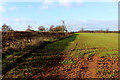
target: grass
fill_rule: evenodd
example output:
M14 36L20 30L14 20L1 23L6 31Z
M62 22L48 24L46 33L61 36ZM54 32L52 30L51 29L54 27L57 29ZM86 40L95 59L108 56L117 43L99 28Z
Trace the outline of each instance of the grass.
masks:
M104 69L100 70L96 70L96 73L100 75L102 79L103 78L112 78L117 75L118 70L107 70Z
M77 36L76 40L71 44L72 45L68 48L72 50L75 49L71 55L69 56L79 57L83 57L81 56L86 55L86 57L90 57L90 56L95 54L101 57L102 56L107 56L111 58L119 57L118 56L118 34L116 33L92 33L94 34L90 33L75 33L79 35Z
M77 62L70 60L69 60L65 60L60 63L62 64L73 64Z
M105 56L109 57L110 58L117 58L118 56L118 51L109 51L107 52L103 52L100 54L99 55L100 57Z
M33 72L35 71L34 68L35 66L37 69L41 69L46 66L50 66L52 64L58 64L53 61L59 59L59 61L61 61L63 57L61 57L66 55L67 54L63 54L65 49L67 49L67 48L72 41L74 41L77 35L75 35L69 38L64 39L53 43L51 44L49 44L46 46L41 50L38 49L36 52L32 53L33 54L29 57L24 59L24 60L20 65L15 68L11 70L9 74L15 74L19 75L24 73L24 71L22 72L21 73L19 69L24 70L26 68L28 71L30 67L30 69L31 69L29 73L35 74L37 72ZM69 63L73 63L71 60L66 62L63 62L63 64ZM4 76L5 77L7 74Z
M2 57L3 55L2 59L3 63L2 62L3 71L5 67L6 69L6 66L10 64L10 65L14 63L15 63L15 61L19 59L21 57L27 53L31 52L32 50L37 49L35 48L41 45L44 45L45 42L52 42L60 39L66 37L74 35L70 33L51 33L53 32L49 33L44 32L46 33L37 32L39 33L35 32L31 33L33 32L31 32L27 34L27 32L25 32L25 34L22 32L19 33L15 32L16 33L12 33L10 34L15 34L15 35L19 34L19 36L9 37L12 35L6 35L8 36L4 35L5 34L7 33L5 33L3 34L3 39L5 39L3 44L4 45L3 50ZM7 42L11 45L5 46L8 44L5 42ZM4 72L3 74L6 72L2 71ZM15 38L18 37L20 38ZM64 45L66 45L65 43ZM31 59L33 59L32 57Z
M25 70L30 72L27 73L32 73L31 76L32 74L36 75L37 71L35 73L34 68L38 69L42 69L44 67L49 66L53 64L58 64L54 61L59 60L60 65L61 64L72 64L77 63L71 59L74 58L81 58L85 57L89 58L93 56L94 55L101 57L102 56L106 56L112 58L117 58L118 50L118 34L116 33L75 33L75 35L69 38L64 39L53 43L46 46L41 50L38 49L36 52L32 53L33 54L29 57L24 59L24 63L23 61L20 65L13 69L7 74L5 75L8 75L15 76L11 74L21 75L25 72L24 71L20 73L20 69L21 70L27 69ZM68 60L64 60L64 58L62 58L66 56L70 59ZM28 70L31 69L30 71ZM101 71L96 71L99 72Z

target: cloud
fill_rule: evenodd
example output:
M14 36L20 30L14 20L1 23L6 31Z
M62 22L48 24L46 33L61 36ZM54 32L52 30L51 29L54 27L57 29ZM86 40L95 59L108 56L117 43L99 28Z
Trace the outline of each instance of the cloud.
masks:
M34 20L30 19L20 18L16 18L14 21L18 23L34 23L32 24L36 23Z
M14 6L7 9L11 11L13 10L16 10L16 6Z
M28 8L32 8L34 6L32 5L28 5Z
M0 8L0 12L2 13L8 11L12 11L16 9L16 7L15 6L7 8L5 8L5 7L1 5Z
M58 0L1 0L1 2L58 2ZM83 2L119 2L119 0L83 0ZM77 2L82 0L72 0L72 2ZM64 1L68 1L68 0L64 0ZM69 0L70 2L71 0Z
M52 5L52 6L56 4L67 7L70 7L73 3L73 2L77 4L80 4L84 2L119 2L119 0L41 0L40 2L44 3L43 4L43 5L48 6L48 5ZM46 6L45 10L47 8Z
M0 6L0 12L5 12L5 8L2 6Z
M43 4L42 9L48 9L49 7L44 5Z
M119 0L84 0L84 2L119 2Z
M72 29L76 30L76 31L81 29L82 26L84 29L93 30L97 30L98 28L98 30L102 29L106 30L104 29L109 28L111 30L118 30L118 21L116 20L87 20L81 21L77 20L79 21L66 21L66 25L68 25L72 26Z
M11 22L12 20L12 19L0 17L0 22L4 22L2 23L7 22Z
M36 25L37 22L32 19L29 18L5 18L5 17L0 17L0 26L2 26L4 24L10 25L14 30L21 30L21 31L25 29L24 27L28 25ZM27 27L26 28L27 28Z
M42 3L43 1L43 5L44 5L48 4L47 5L51 4L55 3L53 4L57 3L61 5L66 7L71 6L73 2L77 3L78 5L78 3L87 2L119 2L119 0L42 0L44 1L41 0Z
M118 20L66 20L65 23L66 26L69 31L79 31L82 27L86 30L102 30L100 29L106 30L106 28L109 28L109 30L118 30ZM48 23L50 27L51 24L55 25L55 26L63 24L60 22L50 22L52 23Z
M64 6L70 6L71 2L73 2L73 0L58 0L59 3Z
M54 1L55 0L44 0L43 3L42 7L40 8L43 9L48 9L51 4L53 7L54 3L53 5Z
M58 4L66 7L71 6L72 1L73 2L80 3L83 1L81 0L44 0L43 3L43 5L53 5Z
M44 0L43 3L44 4L51 4L55 1L51 0Z
M5 23L30 23L35 24L37 22L33 20L34 19L26 18L10 18L0 17L0 22Z
M0 17L0 26L4 25L2 24L6 24L15 23L11 20L13 19L7 18Z

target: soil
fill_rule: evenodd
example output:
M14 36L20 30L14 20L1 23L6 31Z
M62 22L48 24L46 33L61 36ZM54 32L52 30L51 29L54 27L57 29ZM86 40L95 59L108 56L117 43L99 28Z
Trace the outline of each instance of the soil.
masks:
M99 57L95 55L90 58L92 59L88 59L84 57L85 58L72 58L72 60L77 62L78 63L70 64L62 64L64 65L58 64L53 66L51 65L47 67L46 67L40 72L31 78L57 78L61 79L70 78L70 79L73 78L118 78L118 67L117 65L118 61L105 57ZM98 72L102 70L104 69L104 71L102 72ZM67 58L67 57L64 59L69 59L71 58ZM107 73L105 72L108 71ZM114 72L114 76L113 74ZM109 75L106 75L107 74Z

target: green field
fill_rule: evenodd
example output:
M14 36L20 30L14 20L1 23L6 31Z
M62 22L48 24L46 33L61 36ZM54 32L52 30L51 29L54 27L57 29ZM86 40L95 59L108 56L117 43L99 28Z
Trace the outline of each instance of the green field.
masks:
M46 78L44 77L51 78L74 78L115 78L119 76L117 75L118 71L117 63L118 57L118 33L75 33L74 36L58 41L48 45L41 49L36 50L31 56L24 59L24 61L15 68L3 75L3 78L19 78L17 77L24 78Z
M118 34L116 33L93 33L95 34L89 33L78 33L78 35L75 41L71 43L73 44L70 45L74 45L70 48L69 46L69 49L78 49L75 51L75 55L78 50L78 54L79 53L79 49L82 49L82 51L80 51L81 54L81 52L86 53L90 53L87 55L91 54L95 54L101 56L115 57L117 57L113 55L116 54L118 54ZM76 44L78 45L75 45ZM95 52L92 52L93 51Z

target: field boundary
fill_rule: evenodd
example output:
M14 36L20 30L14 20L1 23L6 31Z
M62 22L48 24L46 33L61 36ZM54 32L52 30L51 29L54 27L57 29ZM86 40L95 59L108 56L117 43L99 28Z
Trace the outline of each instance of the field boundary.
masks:
M68 38L73 36L74 35L70 36L64 37L58 40L52 41L54 42L44 41L42 45L38 46L33 49L29 51L26 51L24 55L23 54L20 58L16 58L18 59L12 64L7 65L6 67L2 69L2 73L5 74L7 73L5 72L7 72L19 65L23 60L25 58L30 56L31 54L32 53L39 48L40 49L44 48L46 45L51 44L58 41ZM27 52L27 53L26 54L26 52Z

